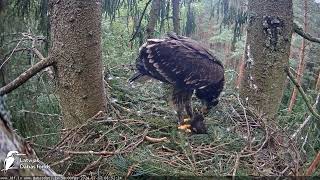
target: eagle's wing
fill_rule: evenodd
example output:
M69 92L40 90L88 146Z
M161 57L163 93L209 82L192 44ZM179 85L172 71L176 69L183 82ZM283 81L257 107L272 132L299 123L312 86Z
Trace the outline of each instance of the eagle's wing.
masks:
M153 77L159 80L177 85L183 87L196 89L203 88L210 84L219 82L224 76L222 64L212 55L208 51L195 41L188 38L180 39L169 38L165 39L149 39L146 44L142 46L140 53L140 68L148 72Z
M161 73L161 69L157 70L159 68L157 64L155 62L155 58L158 59L158 57L153 57L155 56L154 53L156 52L151 52L151 46L155 45L159 45L160 42L165 41L162 39L154 39L153 41L149 40L140 47L139 52L139 56L136 61L136 66L140 74L144 75L147 75L164 82L170 83L172 81L168 81L165 77L166 76L159 74ZM167 52L163 52L162 56L165 56L165 53ZM138 77L139 75L139 74L137 75ZM135 78L130 78L133 79Z

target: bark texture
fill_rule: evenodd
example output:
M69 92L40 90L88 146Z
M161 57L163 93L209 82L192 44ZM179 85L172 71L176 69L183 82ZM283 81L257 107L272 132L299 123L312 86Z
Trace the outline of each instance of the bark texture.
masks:
M320 72L319 72L316 84L316 90L320 90Z
M275 0L262 0L258 1L254 0L249 0L248 7L248 15L249 21L248 25L246 45L244 63L245 63L244 74L240 87L240 95L243 100L268 117L273 118L277 112L280 104L283 93L286 75L284 70L288 65L293 24L292 0L285 0L281 1Z
M0 87L2 87L6 85L6 65L3 65L0 69ZM4 60L5 60L4 55L4 51L1 47L0 49L0 65L3 64Z
M180 0L172 0L172 5L173 21L173 25L174 31L176 34L180 34L180 8L179 6Z
M73 127L93 116L100 110L105 111L106 105L106 99L105 90L103 82L103 73L101 49L101 0L66 0L62 1L50 0L51 38L53 44L49 55L56 61L55 68L57 84L57 92L60 99L60 103L65 125L65 127Z
M154 32L158 17L159 17L160 7L160 0L153 0L152 3L149 18L150 16L148 23L147 28L146 32L147 30L147 38L150 39L148 38L153 38L154 36Z

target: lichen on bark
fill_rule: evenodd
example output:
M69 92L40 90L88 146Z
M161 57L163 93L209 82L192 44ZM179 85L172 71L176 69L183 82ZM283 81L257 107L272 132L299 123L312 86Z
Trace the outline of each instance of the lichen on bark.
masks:
M249 18L245 55L245 62L244 77L241 82L240 89L240 95L245 102L267 116L272 118L276 114L282 98L286 76L284 69L288 65L293 24L292 1L290 0L281 1L271 0L262 0L260 1L250 0L248 4Z

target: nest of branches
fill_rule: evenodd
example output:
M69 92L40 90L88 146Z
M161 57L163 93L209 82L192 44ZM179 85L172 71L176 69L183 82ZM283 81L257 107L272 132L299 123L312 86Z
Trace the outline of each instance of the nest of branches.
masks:
M102 116L98 114L84 123L72 129L63 129L58 132L30 137L29 142L37 151L40 158L45 162L51 162L50 166L58 172L65 175L80 176L114 175L127 176L153 175L192 176L243 175L265 176L298 175L301 168L302 159L294 141L287 135L285 130L281 129L274 120L266 119L263 114L242 104L239 98L228 91L222 96L220 104L213 109L210 114L205 117L208 130L208 134L194 135L177 130L176 118L166 100L167 89L160 82L148 82L148 84L138 84L133 87L126 85L126 75L129 70L122 67L107 78L112 94L109 98L109 114ZM50 144L42 140L54 136L60 140ZM194 106L199 104L195 101Z

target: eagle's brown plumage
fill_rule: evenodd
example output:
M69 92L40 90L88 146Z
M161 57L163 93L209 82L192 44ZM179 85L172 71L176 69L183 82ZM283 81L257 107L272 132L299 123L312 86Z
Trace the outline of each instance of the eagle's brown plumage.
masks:
M168 34L168 37L164 39L148 39L146 43L141 46L139 50L139 57L137 58L136 65L138 72L128 81L132 82L143 76L149 76L166 83L172 84L174 87L172 99L173 103L178 114L179 122L180 124L182 122L183 110L185 109L188 115L192 118L191 97L195 89L196 95L202 102L207 110L218 103L218 97L222 90L224 85L224 69L222 63L211 53L197 42L189 38L172 34Z

